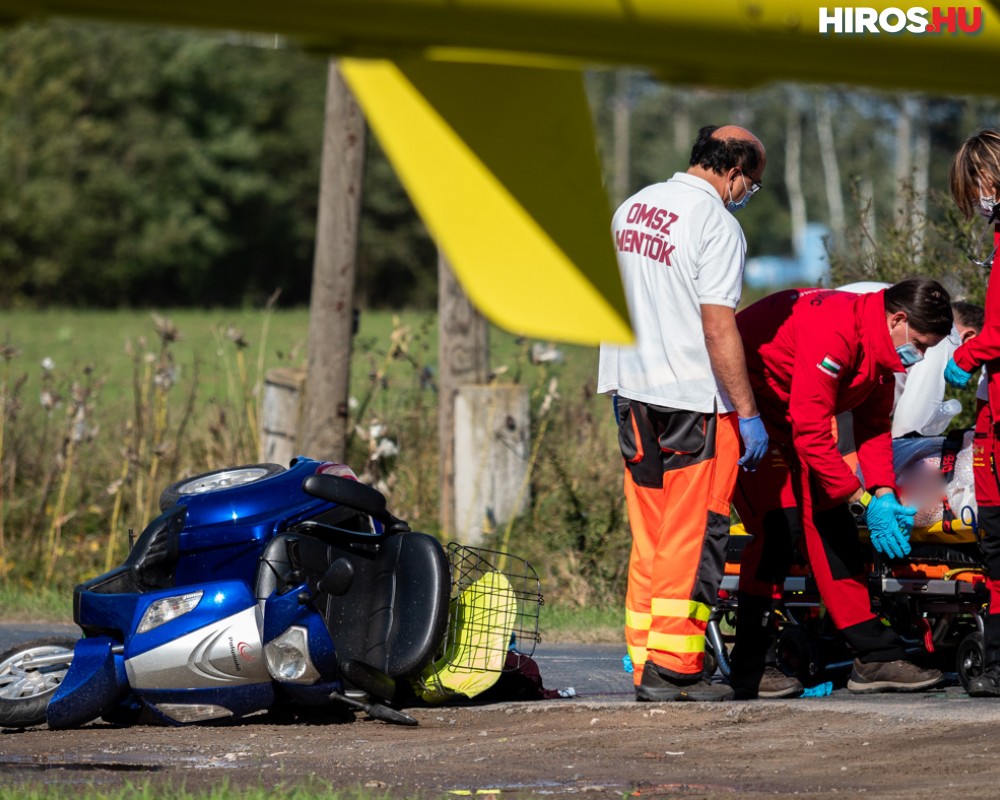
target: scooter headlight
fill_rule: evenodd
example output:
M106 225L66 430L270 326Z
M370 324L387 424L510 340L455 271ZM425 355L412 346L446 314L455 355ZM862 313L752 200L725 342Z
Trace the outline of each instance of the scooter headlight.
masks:
M312 661L309 653L307 628L299 626L292 626L264 646L266 662L269 672L276 681L283 682L305 684L315 683L321 676Z
M161 599L152 603L144 614L137 629L137 633L144 633L181 616L192 610L197 606L203 595L203 591L199 591Z

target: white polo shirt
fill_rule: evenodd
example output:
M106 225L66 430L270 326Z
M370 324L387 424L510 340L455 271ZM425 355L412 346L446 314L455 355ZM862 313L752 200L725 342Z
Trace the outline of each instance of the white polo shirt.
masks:
M665 182L648 186L624 202L614 214L612 226L620 271L636 337L635 346L600 345L598 393L613 393L655 405L702 412L735 410L714 376L705 345L700 306L706 304L737 307L741 297L746 241L739 223L725 207L716 190L704 179L680 172Z

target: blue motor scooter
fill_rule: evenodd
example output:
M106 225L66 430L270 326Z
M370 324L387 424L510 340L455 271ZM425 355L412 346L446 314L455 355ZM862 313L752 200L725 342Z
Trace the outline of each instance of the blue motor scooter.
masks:
M305 709L334 716L360 711L389 722L416 725L415 719L394 706L403 685L409 690L447 650L449 638L482 647L516 639L522 651L537 641L537 614L541 599L537 576L523 559L451 545L447 550L433 537L414 531L387 510L384 495L360 483L345 465L297 457L287 469L268 463L219 470L175 483L164 491L159 503L163 512L140 534L124 564L75 588L73 617L85 635L78 641L51 639L25 643L0 656L0 727L24 727L45 722L53 729L76 727L98 718L117 724L151 721L180 724L244 716L266 710ZM477 601L477 625L503 629L457 637L455 628L470 618L469 610L456 608L456 598L469 596L469 586L496 585L476 578L502 572L505 596L496 603ZM505 609L499 617L488 613L490 607ZM495 668L496 657L478 660Z

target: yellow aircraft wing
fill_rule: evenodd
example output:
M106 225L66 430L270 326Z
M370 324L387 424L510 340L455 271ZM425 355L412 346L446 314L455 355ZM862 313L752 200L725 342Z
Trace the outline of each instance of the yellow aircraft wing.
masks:
M851 10L852 28L865 27L854 6L819 0L507 0L268 0L0 0L0 21L11 21L44 14L272 32L289 36L315 49L340 55L396 59L412 57L461 62L492 62L535 66L611 64L644 66L671 80L737 86L775 79L857 84L944 93L997 92L993 70L1000 45L1000 18L993 3L979 2L941 6L940 31L914 31L919 13L901 21L897 12L913 12L911 5L881 1L864 4L879 17L866 32L848 34L846 25L822 24L840 10ZM934 5L922 9L928 25L934 22ZM978 28L965 32L977 19Z
M344 73L415 204L475 304L500 326L533 336L589 343L630 340L628 314L617 272L609 228L610 211L603 190L579 68L591 63L644 66L667 80L741 87L776 80L842 83L955 94L999 92L994 69L1000 58L1000 17L991 2L945 7L897 7L881 1L865 8L787 0L282 0L0 0L0 22L49 14L137 22L273 32L292 37L311 49L344 56Z
M543 338L572 338L580 341L629 340L630 332L610 235L609 214L591 130L591 119L579 72L496 65L348 59L341 64L342 71L411 197L473 303L501 327Z

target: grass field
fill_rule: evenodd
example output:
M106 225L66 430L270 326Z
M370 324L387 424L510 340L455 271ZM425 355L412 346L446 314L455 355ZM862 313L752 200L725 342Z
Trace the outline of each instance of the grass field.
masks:
M139 530L156 514L158 491L177 478L209 469L259 460L253 425L266 372L275 367L301 367L306 363L307 310L13 311L0 318L0 554L0 595L7 610L17 597L31 597L25 612L39 614L39 586L54 587L55 609L73 584L119 563L126 553L128 528ZM624 582L628 535L624 519L618 458L606 400L595 395L597 348L558 345L555 359L534 363L531 349L550 346L491 330L491 368L497 382L522 384L530 390L532 414L531 503L529 512L498 536L538 567L556 622L562 629L602 627L584 616L591 609L617 609ZM352 421L360 431L378 421L399 446L399 455L382 469L392 508L417 528L437 534L437 325L432 313L364 312L352 346ZM361 438L354 442L347 461L360 473L368 467L369 447Z
M42 384L42 363L48 358L60 374L79 375L88 367L106 381L102 391L108 409L124 409L131 401L134 353L155 353L160 347L156 318L163 320L176 330L177 340L170 345L178 371L177 379L182 389L197 367L201 399L224 399L229 391L226 378L234 372L235 353L242 348L247 369L255 381L269 369L282 366L300 367L305 365L309 310L158 310L87 311L83 310L5 311L0 322L0 341L20 351L7 366L12 374L27 374L27 396L37 396ZM368 311L361 314L352 363L352 394L364 393L371 374L385 356L394 328L407 331L407 346L414 363L436 370L438 355L436 316L429 312L403 312ZM506 375L505 380L522 380L532 343L495 328L491 330L491 368ZM563 355L567 382L582 385L596 374L597 348L559 344L558 351ZM394 373L404 373L404 365L398 365Z

